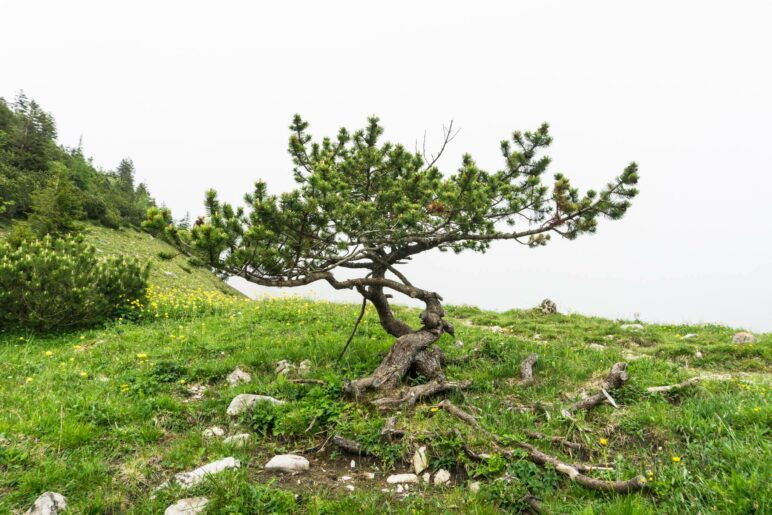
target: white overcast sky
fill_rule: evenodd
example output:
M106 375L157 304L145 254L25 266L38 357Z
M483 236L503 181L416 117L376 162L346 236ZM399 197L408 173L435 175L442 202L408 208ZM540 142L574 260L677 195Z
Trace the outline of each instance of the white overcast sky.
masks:
M599 187L635 159L641 167L640 195L623 221L601 223L598 234L536 250L501 242L486 255L422 255L405 270L416 284L440 292L446 301L499 309L531 307L549 296L562 311L670 322L718 322L759 331L772 331L772 29L772 1L543 1L459 2L452 1L326 2L66 1L0 1L0 95L10 99L21 89L55 115L61 143L74 146L82 134L85 151L101 168L112 169L125 156L131 157L154 196L179 215L200 213L204 190L215 186L224 198L237 203L257 177L267 180L274 193L292 187L286 143L291 116L298 111L311 122L311 133L333 136L339 126L360 127L370 113L381 116L388 138L411 145L428 130L429 142L439 139L443 122L453 119L462 130L440 163L450 173L468 151L488 170L500 167L498 142L517 129L530 129L547 120L553 128L553 172L564 172L583 188ZM319 284L313 289L316 296L339 299L343 298Z

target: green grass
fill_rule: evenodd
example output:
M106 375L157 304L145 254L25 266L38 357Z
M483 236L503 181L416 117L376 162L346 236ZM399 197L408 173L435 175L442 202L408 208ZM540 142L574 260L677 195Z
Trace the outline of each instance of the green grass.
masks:
M731 345L732 329L716 326L647 325L643 332L623 331L618 322L582 316L544 315L531 311L487 312L467 307L447 308L463 346L446 334L439 343L456 362L445 370L449 378L474 380L471 390L450 395L453 403L479 415L484 426L501 437L523 438L529 429L582 442L594 450L588 461L612 461L616 471L593 474L598 477L625 479L652 471L651 490L633 495L602 494L579 487L553 470L541 469L524 460L507 461L495 454L484 463L473 463L464 455L454 429L477 451L493 453L490 442L429 402L398 414L398 425L412 435L401 443L385 444L378 437L384 414L340 396L341 381L370 373L393 341L380 329L375 314L369 310L345 358L336 366L335 359L347 337L360 306L289 299L254 302L240 299L207 312L179 312L153 322L117 322L93 330L42 336L0 333L0 514L26 510L43 491L57 491L67 496L71 513L160 513L181 496L206 495L211 499L208 513L449 513L495 513L520 510L526 489L540 497L548 513L769 513L772 509L769 485L772 473L770 387L772 335L765 334L753 345ZM631 357L628 384L612 393L621 407L601 406L567 421L559 410L590 380L604 376L624 356ZM416 486L407 497L382 491L388 473L409 471L408 458L417 445L427 445L431 469L446 468L452 472L453 487ZM213 477L188 493L172 487L153 494L154 489L175 474L226 456L239 458L243 468ZM311 459L311 472L294 477L269 474L261 468L274 453L295 451ZM233 421L224 412L236 393L269 394L290 402L280 407L259 406L249 415ZM357 459L357 469L349 469L350 458L328 445L324 452L303 451L319 445L335 432L357 440L377 457ZM276 361L312 361L310 377L325 380L325 386L293 384L274 374ZM201 432L215 424L233 434L248 431L256 435L245 449L226 448L219 438L203 439ZM532 351L540 354L536 384L525 389L517 385L520 361ZM718 377L666 395L645 393L645 387L674 383L705 372ZM90 236L96 245L113 248L148 236L129 232L113 234L95 230ZM253 383L229 388L224 377L238 365L253 374ZM354 478L355 492L347 491L337 477L362 471L376 472L376 480ZM520 412L512 407L539 402L551 403L546 412ZM541 449L570 461L580 461L543 442L535 442ZM190 386L206 386L202 399L191 398ZM416 321L418 311L398 308L399 315ZM482 481L482 489L474 495L467 487L470 480ZM164 250L150 241L145 256ZM605 345L605 350L589 350L590 342ZM505 328L501 334L490 331L492 324ZM179 256L166 262L178 267Z

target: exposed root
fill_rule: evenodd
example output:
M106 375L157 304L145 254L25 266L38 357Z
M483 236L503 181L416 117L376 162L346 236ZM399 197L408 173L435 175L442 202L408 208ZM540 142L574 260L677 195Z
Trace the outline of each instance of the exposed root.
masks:
M540 502L536 497L531 494L527 494L523 499L536 514L543 512L542 506Z
M322 385L322 386L326 384L323 380L313 379L290 379L288 382L295 384L313 384Z
M585 455L590 455L591 450L581 443L570 441L563 437L557 436L549 436L536 432L526 432L525 434L530 438L537 440L546 440L557 446L580 452Z
M443 377L443 380L433 380L428 383L411 387L406 390L398 397L385 397L377 399L372 403L381 410L387 411L410 408L414 406L418 400L443 392L468 388L471 384L471 380L459 381L445 381Z
M342 437L338 435L334 435L331 441L337 446L343 450L349 453L359 455L365 455L370 454L364 450L358 442Z
M526 387L524 386L529 386L535 382L534 373L533 368L537 362L539 358L538 354L532 353L526 358L522 361L521 366L521 378L520 385Z
M567 418L572 418L573 413L579 410L590 409L606 401L617 407L615 402L608 392L621 386L627 381L629 377L626 371L627 363L620 362L613 365L610 373L602 382L600 386L600 391L594 395L581 400L566 408L561 413Z
M392 443L397 439L401 438L405 435L405 431L396 429L396 417L389 417L385 422L380 434L381 439L387 442Z
M515 445L526 452L529 460L539 465L551 465L559 472L581 485L594 490L603 491L611 491L619 493L628 493L644 489L647 480L642 476L638 476L626 481L613 481L597 479L585 475L578 466L565 463L559 459L542 452L532 445L524 442L514 441ZM501 454L510 459L515 457L513 451L503 447L496 436L482 427L476 417L455 406L449 400L443 400L439 406L456 417L479 430L491 439L494 445ZM580 468L588 471L585 466Z
M650 387L645 390L650 393L660 393L683 388L695 383L701 380L701 377L694 377L680 383L671 385Z

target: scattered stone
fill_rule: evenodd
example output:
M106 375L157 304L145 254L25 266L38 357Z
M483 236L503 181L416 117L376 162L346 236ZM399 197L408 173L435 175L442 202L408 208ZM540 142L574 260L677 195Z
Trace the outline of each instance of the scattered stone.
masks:
M396 492L399 493L403 493L404 489L402 484L398 484L397 489L396 487Z
M175 504L171 505L165 510L164 515L196 515L204 512L206 506L209 501L209 499L205 497L192 497L178 500Z
M590 343L588 347L589 349L594 350L602 351L607 349L607 347L603 345L596 343Z
M694 357L697 359L701 359L705 356L704 355L701 351L697 351L696 353L695 351Z
M459 340L456 340L455 344L457 348L463 348L464 344L462 340L458 339Z
M504 333L504 329L502 327L495 325L490 327L490 331L497 334Z
M615 339L615 335L611 334L605 336L605 339L610 340L611 340Z
M310 372L311 366L311 361L309 360L303 360L299 365L298 370L298 374L302 376L308 374L306 373Z
M557 308L556 303L549 299L544 299L539 306L542 313L548 315L557 313Z
M188 472L179 473L174 476L175 481L184 488L190 488L200 483L207 475L216 474L228 469L241 467L239 461L232 457L229 457L207 464L192 471Z
M30 508L25 513L25 515L56 515L65 510L67 505L65 497L58 493L54 492L45 492L38 497Z
M440 485L448 483L450 479L450 472L444 469L440 469L435 473L434 480L434 485Z
M224 444L229 445L236 447L242 447L248 444L252 436L248 433L243 433L235 435L225 438L223 441Z
M225 435L225 430L218 426L213 426L206 429L202 432L203 437L206 438L219 437Z
M644 330L644 326L642 324L638 323L633 323L631 324L624 324L620 325L620 328L624 330L636 331L640 331Z
M353 492L355 489L354 485L350 484L346 484L348 485L345 485L345 488Z
M176 274L173 272L169 271L165 271L164 274L171 277L176 277Z
M190 385L188 388L188 392L190 393L190 397L182 401L185 403L197 401L203 398L204 393L207 389L207 385Z
M265 469L270 470L277 470L285 472L299 472L309 470L309 461L305 458L301 456L290 454L285 454L283 455L276 455L265 465Z
M276 373L279 375L286 375L290 373L295 367L292 363L286 360L280 360L276 365Z
M542 338L541 334L537 333L535 333L532 338L533 340L540 341Z
M347 481L351 481L352 479L352 477L350 476L342 476L340 479L340 481L346 482Z
M739 344L754 343L758 342L756 338L752 333L743 331L744 332L739 332L735 334L732 338L732 343Z
M230 386L235 386L241 383L248 383L252 381L251 375L237 367L237 368L228 375L226 379Z
M474 492L478 492L480 489L481 485L479 481L474 481L469 484L469 490L474 493Z
M249 394L238 394L231 402L227 409L227 414L233 416L238 415L252 408L259 402L269 402L275 405L282 404L285 402L268 396Z
M352 468L352 469L356 467L356 463L355 460L351 460L350 464L350 468Z
M689 333L685 335L682 338L686 340L694 338L698 336L698 334L694 333Z
M431 474L429 472L425 472L422 477L423 481L427 483L429 483L431 478Z
M371 472L366 472L361 475L366 479L371 480L375 479L375 474Z
M419 474L425 470L428 466L428 460L426 454L426 447L422 446L417 449L414 454L412 461L413 467L416 474Z
M387 483L392 484L414 483L418 483L418 478L415 474L409 473L405 473L401 474L390 475L387 479Z

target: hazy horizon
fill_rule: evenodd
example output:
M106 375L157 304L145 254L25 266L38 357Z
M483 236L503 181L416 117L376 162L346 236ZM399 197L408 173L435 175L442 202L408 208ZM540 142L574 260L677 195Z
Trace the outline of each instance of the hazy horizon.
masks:
M772 131L772 71L766 63L772 43L772 4L752 1L625 4L610 1L491 3L438 2L373 4L353 2L297 2L269 7L246 2L213 5L201 2L130 3L32 1L5 3L2 10L8 21L35 19L35 26L9 22L0 36L4 60L0 96L10 100L21 89L56 117L60 143L75 147L82 136L84 151L100 167L113 170L122 158L131 157L156 200L169 206L177 217L201 214L204 190L214 186L225 200L238 203L257 178L266 180L272 193L292 188L291 163L285 148L292 114L299 112L308 120L314 137L333 136L339 127L360 128L371 113L381 116L387 139L411 146L425 134L432 149L440 139L442 125L452 119L461 131L438 164L445 173L453 173L467 151L488 171L502 166L498 144L515 130L530 130L547 120L554 134L551 173L564 172L581 189L601 187L633 160L640 164L640 194L622 221L600 221L598 233L532 250L512 243L497 242L486 255L430 253L403 269L416 285L439 292L447 302L500 310L532 307L548 296L565 312L663 322L720 323L756 331L772 331L772 158L767 148ZM318 298L358 300L317 283L311 287Z

